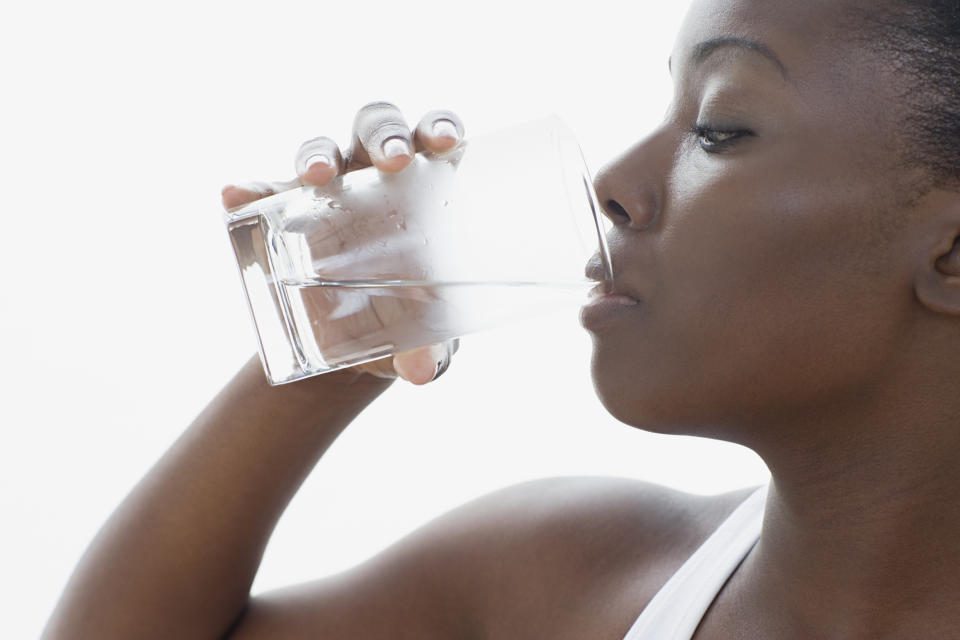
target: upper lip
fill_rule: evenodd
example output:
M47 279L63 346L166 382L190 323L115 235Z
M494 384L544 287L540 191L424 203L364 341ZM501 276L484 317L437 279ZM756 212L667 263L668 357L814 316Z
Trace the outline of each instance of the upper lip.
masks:
M622 295L639 301L641 298L622 286L620 275L622 269L617 267L623 264L622 257L614 255L611 251L611 261L614 267L613 281L609 280L607 270L599 253L595 253L586 264L585 269L585 274L587 278L599 282L603 287L602 292L607 295Z

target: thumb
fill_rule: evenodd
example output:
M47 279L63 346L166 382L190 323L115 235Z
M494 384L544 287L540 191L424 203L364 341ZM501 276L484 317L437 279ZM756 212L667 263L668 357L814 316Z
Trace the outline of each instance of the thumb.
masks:
M393 367L399 376L416 385L422 385L437 379L446 371L450 364L453 355L459 348L459 338L441 343L422 347L394 355L393 360Z

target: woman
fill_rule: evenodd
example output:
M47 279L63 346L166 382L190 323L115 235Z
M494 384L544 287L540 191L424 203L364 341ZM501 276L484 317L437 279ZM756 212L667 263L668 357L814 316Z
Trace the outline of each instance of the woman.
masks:
M604 318L583 317L594 339L593 375L598 396L616 419L647 430L724 439L752 447L773 473L770 486L711 497L696 497L630 480L548 479L507 489L472 502L430 523L358 568L312 583L250 599L249 588L272 528L298 486L336 436L398 376L420 385L442 373L455 349L439 345L277 388L267 387L256 358L247 364L121 505L83 558L45 632L45 638L418 638L698 638L960 638L960 467L955 460L960 444L960 3L955 0L765 0L700 0L693 5L671 55L675 99L661 126L598 174L596 189L610 220L617 293L640 301ZM394 106L377 103L358 113L355 144L344 158L329 139L313 140L300 151L300 182L316 185L369 163L386 172L404 170L413 148L448 149L464 135L454 114L430 113L411 134ZM228 186L224 206L236 206L265 194ZM597 96L616 99L615 86Z

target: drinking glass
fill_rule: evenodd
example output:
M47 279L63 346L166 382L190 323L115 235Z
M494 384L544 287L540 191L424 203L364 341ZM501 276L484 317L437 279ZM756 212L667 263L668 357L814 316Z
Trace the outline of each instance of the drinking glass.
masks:
M584 276L584 264L598 252L609 280L613 277L606 239L607 223L600 213L590 176L574 136L558 117L553 116L466 141L446 153L417 152L407 169L388 175L372 167L340 175L326 186L295 188L228 211L225 220L258 338L260 355L268 381L275 385L347 367L583 302L587 290L598 284Z

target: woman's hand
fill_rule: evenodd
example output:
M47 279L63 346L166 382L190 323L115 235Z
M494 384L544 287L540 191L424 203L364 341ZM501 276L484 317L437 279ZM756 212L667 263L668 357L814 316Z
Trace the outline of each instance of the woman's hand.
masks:
M222 191L223 206L229 210L281 191L302 186L324 186L341 174L372 166L384 173L396 173L404 170L412 161L414 153L425 150L439 153L451 150L463 139L464 130L459 118L453 112L438 110L426 113L412 133L398 108L390 103L378 102L365 105L355 116L351 147L343 154L332 139L325 137L312 138L300 146L295 158L297 178L288 182L268 183L253 183L240 186L227 186ZM458 339L423 347L352 367L381 378L401 377L415 384L424 384L437 378L445 371L459 345Z

